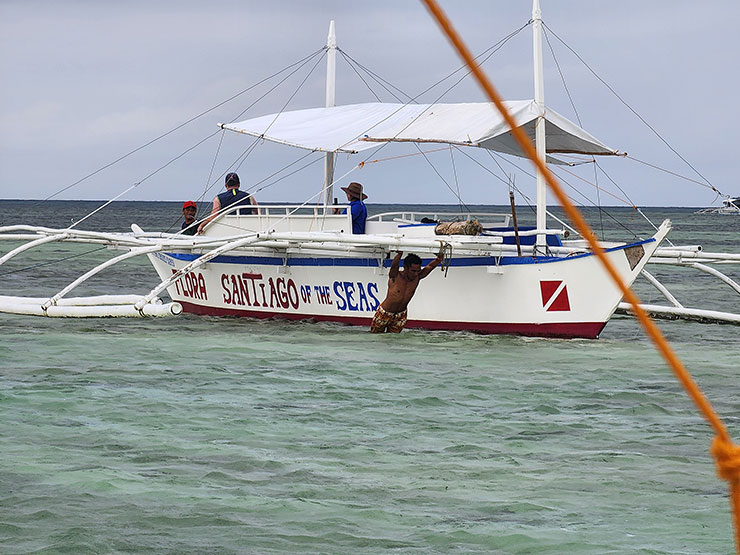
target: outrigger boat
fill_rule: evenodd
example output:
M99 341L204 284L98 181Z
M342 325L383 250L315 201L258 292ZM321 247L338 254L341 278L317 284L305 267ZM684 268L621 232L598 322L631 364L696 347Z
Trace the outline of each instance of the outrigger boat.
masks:
M336 38L332 21L327 44L326 107L272 114L220 126L224 129L295 148L326 153L320 204L260 205L254 213L240 214L235 206L222 212L197 236L145 232L134 224L132 233L118 234L27 226L0 227L2 239L30 241L0 257L1 264L32 247L60 240L110 245L126 252L87 272L50 298L1 297L0 311L51 316L159 316L185 312L210 315L319 320L367 326L386 291L390 263L394 250L412 251L421 255L424 264L442 249L446 261L424 281L411 302L407 327L570 338L596 338L620 305L622 294L583 242L563 241L564 229L548 229L545 181L537 175L536 225L529 229L519 228L508 214L455 214L403 212L378 214L367 219L365 235L353 234L350 214L335 214L332 189L348 177L334 178L335 156L340 153L354 154L388 143L434 143L462 149L485 149L516 156L521 154L501 116L490 103L398 104L372 103L334 106ZM560 153L608 156L620 155L571 121L545 106L541 44L542 22L537 0L533 9L535 56L535 99L507 103L519 125L534 139L540 158ZM68 299L68 292L102 270L127 258L146 254L162 281L146 295ZM655 254L672 225L665 220L652 237L630 243L605 245L608 255L626 283L632 284ZM439 233L438 222L474 221L481 225L476 235ZM679 248L663 250L660 259L683 263L692 257L706 262L708 254ZM165 290L173 302L164 303L158 298Z
M697 211L696 214L731 214L740 215L740 196L727 196L722 199L722 207L705 208Z

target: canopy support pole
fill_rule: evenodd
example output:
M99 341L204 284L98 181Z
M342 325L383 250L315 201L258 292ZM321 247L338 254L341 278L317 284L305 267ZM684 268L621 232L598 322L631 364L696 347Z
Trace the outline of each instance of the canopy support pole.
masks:
M331 19L327 43L327 64L325 105L327 108L335 106L336 57L336 51L337 47L335 31L335 22ZM324 182L323 186L324 194L324 205L327 206L333 203L333 187L335 154L332 152L327 152L325 156L324 171Z
M545 121L544 78L542 50L542 21L539 0L533 0L532 18L533 24L534 79L534 100L539 112L535 129L535 143L537 156L544 163L546 158ZM547 206L546 199L547 187L541 171L537 168L536 179L536 229L546 229L546 218ZM546 235L538 234L536 240L537 253L545 255L546 247Z

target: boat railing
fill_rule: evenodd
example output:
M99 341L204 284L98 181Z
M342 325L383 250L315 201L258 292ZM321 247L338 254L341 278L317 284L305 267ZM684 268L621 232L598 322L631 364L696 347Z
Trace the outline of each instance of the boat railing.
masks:
M506 213L476 213L460 212L456 213L452 212L418 212L403 211L399 212L386 212L368 217L368 222L393 222L412 225L448 221L462 221L471 219L475 219L485 226L506 227L510 225L511 215Z
M347 205L330 205L300 206L299 205L260 205L247 208L235 206L231 207L207 226L208 235L212 237L227 237L243 232L262 232L268 230L294 232L335 231L352 234L352 220ZM476 219L486 228L495 228L510 227L511 215L504 213L473 213L400 211L402 212L386 212L368 217L366 232L370 234L383 234L396 233L403 228L420 226L419 233L428 234L425 226L442 221L460 221ZM347 209L346 213L334 214L335 209L341 212Z
M540 229L532 228L534 229L511 231L503 231L487 230L482 232L482 235L488 236L511 237L519 236L522 237L528 237L535 236L539 234L564 236L566 234L566 230L562 229Z
M262 232L269 231L292 232L335 231L346 233L352 233L352 225L351 214L347 213L334 214L334 209L341 211L349 207L345 204L328 206L320 205L286 205L259 205L246 208L242 206L229 207L227 211L207 226L208 235L212 237L225 237L232 236L241 232Z

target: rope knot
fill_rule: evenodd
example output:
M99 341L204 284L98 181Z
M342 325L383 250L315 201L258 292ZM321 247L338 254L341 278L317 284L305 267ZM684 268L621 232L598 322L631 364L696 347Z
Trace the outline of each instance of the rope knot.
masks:
M733 444L732 441L719 436L716 436L712 442L710 452L715 459L717 472L717 475L721 478L728 481L740 481L740 446Z

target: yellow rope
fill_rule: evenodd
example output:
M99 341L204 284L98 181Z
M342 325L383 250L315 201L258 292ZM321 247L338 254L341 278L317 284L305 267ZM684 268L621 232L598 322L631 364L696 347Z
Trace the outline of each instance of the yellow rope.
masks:
M677 378L704 416L714 429L716 436L709 451L715 457L718 475L729 482L730 498L735 535L736 552L740 555L740 447L733 443L725 426L653 321L641 307L638 297L623 281L597 241L594 234L577 208L573 205L543 161L538 157L534 146L526 134L519 128L503 103L499 95L486 76L475 62L473 56L435 0L422 0L438 23L489 98L495 105L508 124L513 136L526 155L530 158L544 177L568 216L582 235L588 242L593 251L632 307L633 312L660 353L672 369Z

